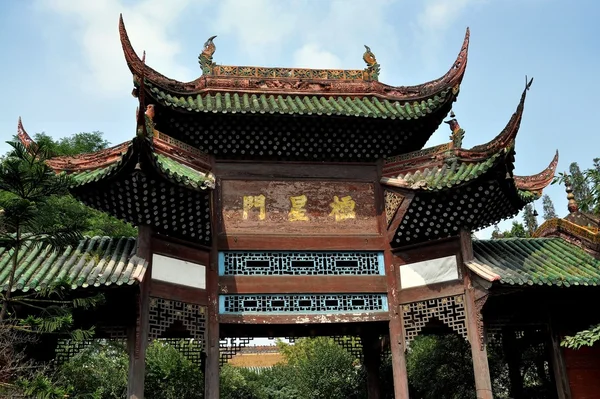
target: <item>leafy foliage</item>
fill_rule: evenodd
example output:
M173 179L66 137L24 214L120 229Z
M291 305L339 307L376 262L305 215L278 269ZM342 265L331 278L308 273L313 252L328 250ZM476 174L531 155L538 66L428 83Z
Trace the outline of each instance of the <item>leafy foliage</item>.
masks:
M577 332L575 335L565 337L560 345L571 349L579 349L584 346L593 346L596 342L600 341L600 323L599 325L591 326L589 329Z
M331 339L327 337L319 337L311 339L300 339L293 345L289 345L282 342L278 343L279 348L286 361L288 366L291 370L290 380L301 398L310 398L337 399L356 398L360 393L362 385L362 375L359 362L349 353Z
M552 200L549 195L545 194L544 194L542 198L543 206L543 218L545 221L557 218L558 217L553 203Z
M491 235L492 239L513 238L526 238L530 236L523 224L518 222L515 219L512 224L512 229L507 231L501 232L498 227L499 226L495 226L494 230Z
M537 213L534 209L532 204L527 204L523 211L523 219L524 223L528 236L532 236L535 231L537 230L538 226L537 217Z
M146 355L146 364L145 397L149 399L193 399L203 396L204 388L204 377L200 369L184 356L173 346L161 341L154 341L148 348ZM183 341L178 345L190 345Z
M411 393L411 397L418 397L424 399L459 399L475 398L474 381L470 347L468 343L460 336L454 334L442 335L444 336L430 335L419 336L411 343L407 355L406 362L410 385L415 390Z
M562 184L571 184L573 189L573 193L578 204L579 210L586 213L591 213L596 215L600 215L600 158L595 158L591 168L582 171L577 163L573 162L569 168L569 174L560 172L553 182L553 184L559 183Z
M103 133L98 131L93 132L83 132L74 134L68 137L64 137L56 140L44 133L35 133L33 139L39 145L43 145L49 152L51 156L69 156L94 152L107 148L111 144L103 138Z
M72 228L79 230L83 235L94 236L126 237L137 236L137 229L131 225L103 212L90 208L77 200L65 190L59 195L53 195L39 207L39 216L45 218L46 225L53 226L57 229ZM102 132L95 131L78 133L71 136L61 138L56 140L44 133L36 133L33 140L45 151L45 158L59 156L69 156L98 151L106 148L110 143L104 139ZM0 197L4 196L0 191Z

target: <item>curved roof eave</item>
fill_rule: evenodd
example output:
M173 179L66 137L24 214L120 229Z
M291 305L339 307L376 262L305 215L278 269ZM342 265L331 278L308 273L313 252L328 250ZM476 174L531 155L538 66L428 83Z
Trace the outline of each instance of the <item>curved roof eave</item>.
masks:
M412 86L394 86L386 85L377 81L345 80L312 80L277 78L282 81L306 82L310 83L303 89L296 88L297 94L310 94L364 96L373 96L391 100L408 101L420 101L444 90L453 89L456 96L458 92L458 87L462 81L466 69L470 36L470 32L468 28L460 51L450 70L441 78L423 84ZM234 88L231 83L232 79L247 83L245 84L236 84L235 89L240 92L273 93L290 93L288 84L282 88L265 87L264 81L271 78L233 77L224 77L205 75L189 82L182 82L168 78L145 64L139 57L132 46L121 15L119 22L119 30L122 47L127 64L132 74L138 78L142 76L152 84L177 95L184 95L199 94L203 92L215 92ZM335 81L335 85L331 85L325 90L317 90L312 87L322 85Z
M514 176L514 180L516 187L520 190L536 192L540 192L545 188L553 181L559 158L559 152L557 150L555 155L548 167L538 174L527 176Z
M518 106L505 127L496 137L487 143L475 146L470 149L459 149L458 154L461 158L474 159L486 158L503 150L513 147L517 135L519 130L522 119L527 92L533 81L532 77L527 83L525 88L522 93Z

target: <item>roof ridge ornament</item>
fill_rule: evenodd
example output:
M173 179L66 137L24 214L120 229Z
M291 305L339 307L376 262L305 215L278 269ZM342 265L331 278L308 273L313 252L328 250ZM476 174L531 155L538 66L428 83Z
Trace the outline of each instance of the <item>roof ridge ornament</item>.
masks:
M203 75L211 75L213 71L213 67L216 65L213 61L213 55L216 50L216 46L213 41L218 35L213 35L204 43L204 47L198 58Z
M376 58L374 54L371 50L369 46L364 45L365 49L365 53L363 55L363 59L367 65L367 68L365 69L366 75L366 79L364 80L369 80L378 81L380 70L380 64L378 64Z
M573 192L573 188L572 183L570 178L565 179L565 187L567 195L568 203L568 207L569 213L574 213L578 211L579 210L577 201Z
M464 137L465 133L464 129L461 128L455 116L455 113L451 110L450 114L451 120L443 122L448 124L451 131L450 139L452 143L452 148L462 148L462 141Z

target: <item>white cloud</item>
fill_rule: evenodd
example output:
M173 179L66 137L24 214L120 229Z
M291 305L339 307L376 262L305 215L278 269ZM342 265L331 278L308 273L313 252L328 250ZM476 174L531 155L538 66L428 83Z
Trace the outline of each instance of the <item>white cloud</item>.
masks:
M318 44L310 43L303 46L295 52L293 58L295 67L302 68L333 69L343 68L341 60L334 54L328 51L321 49Z
M123 0L84 1L78 0L38 0L37 5L40 10L61 15L71 24L75 26L74 35L80 46L81 60L74 61L82 63L76 68L83 88L93 88L95 94L102 94L110 97L123 95L123 88L131 85L131 74L126 68L120 44L117 26L119 13L123 13L126 25L132 44L140 56L144 49L147 53L147 64L158 70L168 71L171 76L184 80L194 78L192 71L178 64L175 59L181 48L178 42L168 36L166 29L171 26L190 4L192 0L143 0L132 6L125 5Z
M425 0L423 9L417 18L417 22L414 30L416 39L422 46L423 56L429 64L433 64L437 63L437 55L444 39L444 34L449 28L454 26L466 9L477 4L480 4L487 0Z

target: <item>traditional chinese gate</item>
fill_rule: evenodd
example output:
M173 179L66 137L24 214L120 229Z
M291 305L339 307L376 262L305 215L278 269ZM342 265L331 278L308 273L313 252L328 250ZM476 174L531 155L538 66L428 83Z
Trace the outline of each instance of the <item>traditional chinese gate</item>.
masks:
M206 398L215 399L219 396L220 339L235 337L338 335L360 336L365 349L380 347L380 336L389 336L396 398L408 398L404 355L407 342L419 333L433 315L471 342L478 396L491 399L481 309L487 296L486 286L479 287L464 264L473 258L470 232L513 215L538 196L552 178L557 159L539 175L525 177L513 176L514 140L519 127L528 83L517 109L504 130L489 143L469 149L462 148L463 132L455 118L449 121L452 132L451 143L421 149L456 102L466 67L469 32L451 69L442 78L415 87L394 87L378 82L379 65L368 47L363 57L368 66L360 70L323 70L222 66L212 61L216 47L210 38L199 58L203 76L192 82L174 82L148 67L132 48L121 19L120 34L127 64L132 72L139 105L137 133L133 140L89 156L48 160L53 169L74 174L73 194L84 202L139 226L136 256L147 261L136 298L136 318L127 327L130 356L129 398L143 398L145 345L150 337L198 337L205 354ZM370 398L379 398L377 363L368 349L365 353ZM29 146L32 142L20 125L19 138Z

